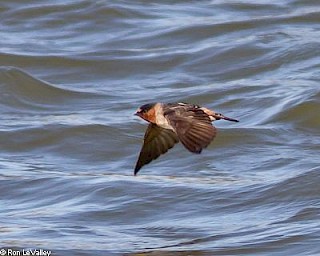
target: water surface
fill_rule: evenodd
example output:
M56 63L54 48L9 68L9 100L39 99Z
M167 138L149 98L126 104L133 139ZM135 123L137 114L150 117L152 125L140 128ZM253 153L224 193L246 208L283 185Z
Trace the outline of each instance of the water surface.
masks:
M319 118L320 96L320 29L319 22L320 6L318 1L225 1L74 1L7 1L0 3L0 120L0 169L1 221L0 248L13 248L20 250L30 248L50 250L56 255L209 255L316 255L320 253L320 198ZM182 101L206 106L231 117L239 119L240 123L216 122L218 137L201 155L192 155L179 144L168 153L143 168L137 177L133 177L133 170L140 148L147 123L132 115L141 104L159 101L171 102Z

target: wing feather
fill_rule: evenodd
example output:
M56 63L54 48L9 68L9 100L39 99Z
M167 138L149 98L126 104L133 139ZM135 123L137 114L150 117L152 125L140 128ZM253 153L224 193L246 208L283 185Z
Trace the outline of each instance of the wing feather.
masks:
M190 151L194 153L201 153L202 149L207 147L209 145L216 135L216 128L212 124L209 116L205 113L201 109L192 107L188 108L184 107L177 110L180 114L172 113L172 112L167 114L170 123L174 128L180 140L185 147Z
M167 129L162 128L154 124L150 123L146 131L142 148L140 152L139 157L134 170L134 175L136 175L143 166L149 163L153 160L157 158L161 155L165 153L176 144L179 140L177 135L174 131Z

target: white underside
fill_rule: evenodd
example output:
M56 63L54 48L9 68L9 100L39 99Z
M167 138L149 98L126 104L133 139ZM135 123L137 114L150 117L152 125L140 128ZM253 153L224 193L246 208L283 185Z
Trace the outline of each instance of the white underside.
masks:
M174 128L169 124L168 120L164 117L162 108L162 104L161 103L157 103L155 107L156 120L156 124L161 127L167 129L173 130L174 132Z

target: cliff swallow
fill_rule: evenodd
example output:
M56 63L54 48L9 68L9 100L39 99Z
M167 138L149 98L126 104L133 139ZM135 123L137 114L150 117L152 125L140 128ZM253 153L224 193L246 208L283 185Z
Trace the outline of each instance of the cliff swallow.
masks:
M238 122L238 120L230 118L203 107L196 105L184 103L150 103L142 106L137 110L135 114L150 123L149 124L145 134L142 148L134 170L134 174L135 176L142 167L166 152L180 141L189 152L200 154L203 148L207 147L216 135L216 129L211 122L222 119L235 122Z

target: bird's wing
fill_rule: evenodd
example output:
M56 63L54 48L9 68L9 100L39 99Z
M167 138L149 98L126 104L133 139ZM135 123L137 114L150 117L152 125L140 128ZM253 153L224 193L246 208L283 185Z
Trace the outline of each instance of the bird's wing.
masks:
M162 128L154 124L150 123L146 131L142 148L137 162L134 171L135 176L141 168L145 165L149 163L153 160L157 158L162 154L166 153L169 149L173 147L175 143L179 142L178 137L174 131Z
M208 115L204 111L199 108L195 108L181 108L176 111L168 112L166 117L175 130L177 134L179 139L188 150L194 153L201 153L202 149L207 147L214 138L216 134L216 128L212 124Z

